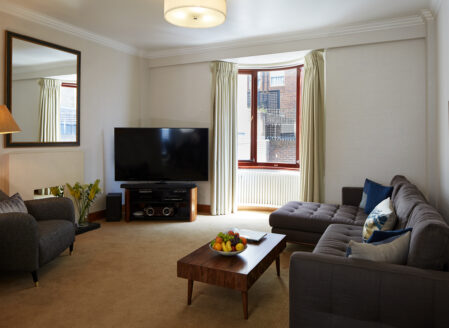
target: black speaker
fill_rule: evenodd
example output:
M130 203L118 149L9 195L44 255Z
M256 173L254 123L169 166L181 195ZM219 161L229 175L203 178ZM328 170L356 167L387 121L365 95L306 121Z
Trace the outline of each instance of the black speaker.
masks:
M106 221L120 221L122 217L122 194L120 193L108 193L106 199Z

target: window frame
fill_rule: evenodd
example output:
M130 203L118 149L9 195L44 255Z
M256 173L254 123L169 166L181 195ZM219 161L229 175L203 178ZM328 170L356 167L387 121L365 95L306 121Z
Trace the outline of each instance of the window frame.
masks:
M251 143L250 160L238 160L238 168L243 169L274 169L297 170L299 169L299 162L300 156L299 152L300 130L300 118L301 88L301 73L304 65L297 65L288 67L257 69L239 69L237 74L247 75L251 75ZM258 75L259 72L286 70L290 70L295 68L297 71L296 100L296 164L257 162L257 125Z
M73 88L78 89L78 84L75 82L61 82L61 89L62 87L69 88ZM79 115L78 116L77 114L76 119L79 120ZM77 133L77 129L75 132L75 136L76 136L78 132ZM76 101L78 102L79 100L76 96ZM75 108L76 109L78 105L78 103ZM77 91L78 93L78 90Z

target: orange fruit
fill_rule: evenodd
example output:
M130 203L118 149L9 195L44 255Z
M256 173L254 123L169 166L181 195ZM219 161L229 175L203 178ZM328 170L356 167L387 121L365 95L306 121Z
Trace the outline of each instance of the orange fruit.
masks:
M220 251L222 250L222 246L221 243L216 242L213 247L215 250Z
M241 242L245 245L247 244L247 242L246 238L242 237L240 237Z
M223 239L222 238L217 236L216 239L216 243L220 243L220 245L223 241Z

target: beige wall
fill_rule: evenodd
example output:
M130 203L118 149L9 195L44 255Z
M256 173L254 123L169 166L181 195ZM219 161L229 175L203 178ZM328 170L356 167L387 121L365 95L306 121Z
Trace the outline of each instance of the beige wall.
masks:
M326 84L327 88L326 105L326 122L325 197L327 202L336 203L341 202L341 186L362 186L366 177L387 185L395 174L403 174L419 187L425 193L427 189L426 155L426 47L424 39L413 40L333 49L326 52Z
M22 131L19 133L12 134L12 141L17 142L35 141L39 140L39 108L40 90L39 79L36 78L32 79L27 79L12 81L12 103L14 107L13 113L15 121L18 124Z
M210 63L198 63L196 64L178 65L159 68L153 68L149 70L146 92L148 92L146 105L142 111L141 122L143 127L196 127L209 128L210 136L208 145L212 144L211 138L212 134L213 119L212 104L212 74ZM209 182L198 182L198 204L210 204L210 186ZM209 162L209 172L211 172L211 165Z
M138 126L140 121L140 82L141 60L134 56L52 29L8 15L0 13L0 44L4 44L5 30L16 32L54 43L81 51L81 146L76 148L41 148L33 150L46 151L55 151L80 150L84 152L84 176L85 182L93 182L96 178L100 178L105 192L120 191L120 183L114 181L113 140L113 126ZM0 148L0 154L12 152L27 152L33 149L6 149ZM104 193L92 210L104 208ZM0 62L5 63L4 51L0 51ZM0 67L0 76L4 75L4 66L3 63ZM4 81L0 78L0 90L4 89ZM0 103L4 102L3 94L0 94Z
M449 220L449 119L448 115L449 109L449 3L446 1L441 1L442 5L437 17L437 47L438 65L437 65L438 79L438 160L437 158L438 170L437 175L439 183L438 198L438 207L444 216Z
M423 190L427 190L426 163L425 42L423 38L418 40L402 41L330 49L327 53L327 88L326 139L326 201L340 202L340 188L344 185L362 185L365 176L387 184L393 175L400 172L406 175ZM154 68L150 69L138 58L86 40L0 13L0 42L4 44L4 29L11 30L82 51L81 90L81 147L76 149L84 151L85 182L101 178L105 192L120 191L119 183L114 181L113 142L113 126L181 127L186 126L212 128L212 75L209 62ZM449 155L447 144L447 124L444 131L440 126L440 169L442 177L449 183L449 173L444 174L446 159ZM199 182L199 204L210 204L210 182ZM446 103L440 106L440 125L447 121L447 96ZM449 190L448 183L442 183L443 198L448 200ZM11 152L26 152L30 149L0 149L0 153ZM95 207L104 209L104 197ZM440 29L447 28L443 19L439 19ZM65 148L56 148L48 151L72 150ZM4 62L3 52L0 52L0 60ZM0 74L4 73L2 64ZM0 79L0 88L4 81ZM447 17L447 7L444 12Z
M341 187L345 185L362 186L366 177L388 184L394 174L403 173L425 191L427 187L426 170L426 134L425 43L424 39L329 49L327 55L326 171L326 201L340 203ZM142 115L142 123L146 126L185 126L212 127L213 116L211 90L212 76L209 63L200 63L149 69L148 91L149 103ZM210 204L210 192L209 183L199 183L199 203Z

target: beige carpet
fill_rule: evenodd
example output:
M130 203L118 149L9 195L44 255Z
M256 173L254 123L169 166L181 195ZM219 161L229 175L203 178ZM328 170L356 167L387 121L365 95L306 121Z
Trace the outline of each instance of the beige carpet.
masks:
M145 221L126 223L103 222L100 229L77 236L74 254L70 257L67 251L55 260L40 269L40 287L34 289L30 273L0 273L0 327L209 327L288 327L288 263L291 252L305 248L289 244L281 257L281 278L277 277L274 263L249 290L249 321L244 321L243 316L240 292L201 283L194 283L192 305L187 307L187 280L176 277L176 261L212 239L217 232L233 227L249 228L269 232L268 213L260 212L240 212L232 215L217 217L200 215L195 222Z

